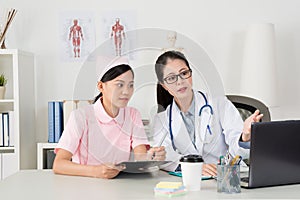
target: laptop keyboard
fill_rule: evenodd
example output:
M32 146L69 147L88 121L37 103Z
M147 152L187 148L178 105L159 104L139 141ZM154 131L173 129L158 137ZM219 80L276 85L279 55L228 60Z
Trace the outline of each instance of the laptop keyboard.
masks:
M241 180L243 182L249 183L249 177L242 177Z

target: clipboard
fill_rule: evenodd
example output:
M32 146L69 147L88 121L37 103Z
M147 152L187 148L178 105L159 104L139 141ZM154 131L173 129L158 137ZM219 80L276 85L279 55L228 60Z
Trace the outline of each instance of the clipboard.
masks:
M148 160L146 161L128 161L117 164L117 166L125 166L125 169L121 171L124 171L122 172L135 173L147 173L159 170L159 168L160 166L168 163L172 161L160 161L152 160Z

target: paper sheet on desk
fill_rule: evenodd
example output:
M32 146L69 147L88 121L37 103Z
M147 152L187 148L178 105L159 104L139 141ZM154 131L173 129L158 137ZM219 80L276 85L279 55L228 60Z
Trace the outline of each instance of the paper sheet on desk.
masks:
M160 161L150 160L148 161L129 161L120 163L116 166L120 165L125 166L125 169L121 171L124 171L122 172L135 173L146 173L155 171L159 170L159 166L166 164L172 161Z
M182 177L182 173L180 172L176 172L170 171L172 172L167 172L171 175L178 176L178 177ZM202 178L201 176L202 180L207 180L215 178L216 177L210 176L203 176L202 174Z

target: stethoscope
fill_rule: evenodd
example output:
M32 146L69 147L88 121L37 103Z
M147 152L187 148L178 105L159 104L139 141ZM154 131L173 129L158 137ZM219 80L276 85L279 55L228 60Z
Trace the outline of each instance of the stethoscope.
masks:
M172 144L173 150L181 154L177 148L176 147L174 142L174 138L172 130L172 111L173 101L170 105L169 123L169 130L171 142ZM205 95L201 91L197 91L201 94L205 101L205 103L200 109L198 114L201 118L201 115L204 109L207 108L210 110L210 119L213 114L213 110L211 105L208 104L208 101ZM208 131L211 136L212 134L212 132L209 123L206 126L206 130ZM192 141L194 147L198 152L198 150L194 142Z

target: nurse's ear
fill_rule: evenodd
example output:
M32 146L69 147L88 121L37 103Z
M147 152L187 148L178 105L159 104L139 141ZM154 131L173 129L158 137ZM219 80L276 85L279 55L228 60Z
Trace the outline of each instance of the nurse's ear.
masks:
M98 81L97 86L98 90L102 93L103 91L103 82L102 81Z

